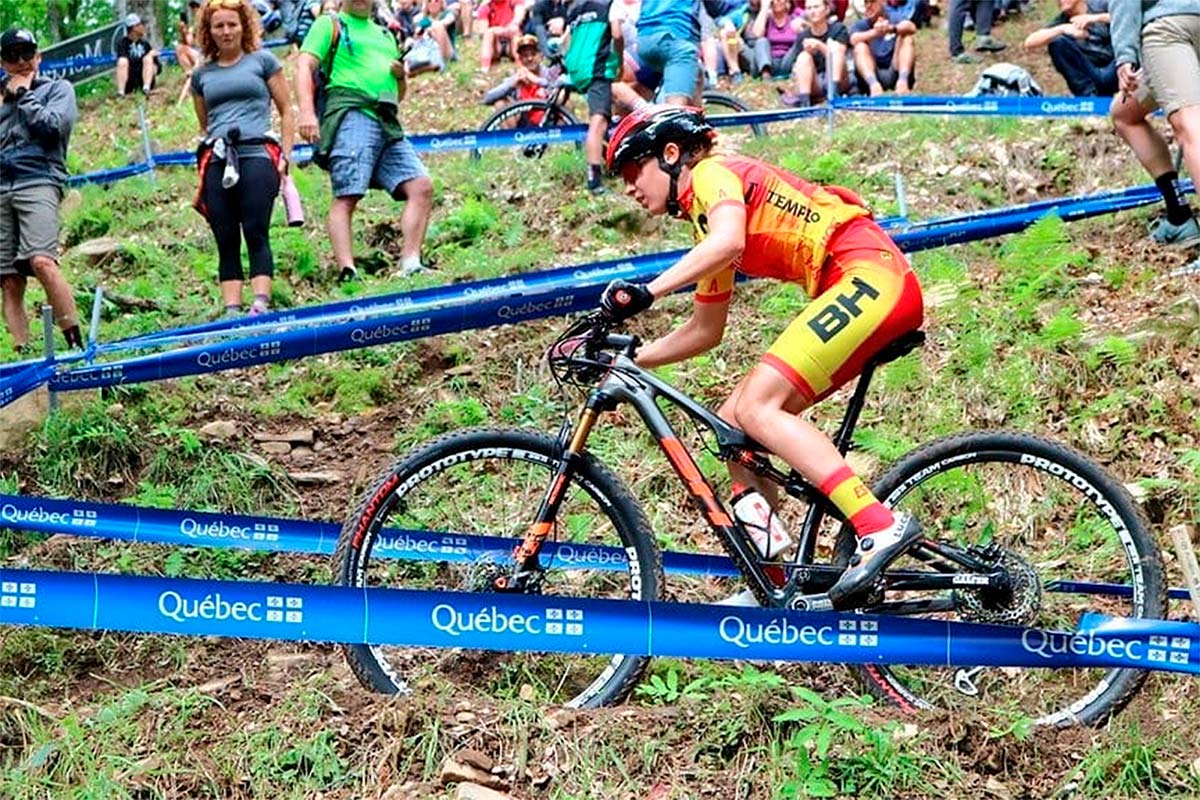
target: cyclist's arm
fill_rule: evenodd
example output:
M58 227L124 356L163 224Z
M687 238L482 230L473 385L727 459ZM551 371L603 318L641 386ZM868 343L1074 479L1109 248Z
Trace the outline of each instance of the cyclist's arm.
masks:
M637 364L648 368L677 362L710 350L721 342L726 325L730 301L728 298L719 302L695 302L693 312L687 321L671 332L643 346L637 353Z
M746 210L740 199L736 202L724 201L709 209L708 218L709 233L681 259L649 283L647 287L656 298L665 296L680 288L690 285L732 263L742 254L745 246Z

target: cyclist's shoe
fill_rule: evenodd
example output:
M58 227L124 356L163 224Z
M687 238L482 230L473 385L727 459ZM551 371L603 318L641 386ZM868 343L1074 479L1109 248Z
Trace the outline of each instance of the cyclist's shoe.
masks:
M869 588L890 563L905 553L922 538L922 528L915 518L905 512L898 512L891 527L859 538L856 549L845 572L829 590L828 595L835 607L839 606L847 599Z
M1178 225L1172 224L1166 217L1162 217L1150 224L1150 237L1159 244L1177 247L1189 246L1200 242L1200 225L1194 217L1190 218L1185 222Z
M715 603L715 605L735 607L759 607L760 605L752 590L746 588L726 598Z

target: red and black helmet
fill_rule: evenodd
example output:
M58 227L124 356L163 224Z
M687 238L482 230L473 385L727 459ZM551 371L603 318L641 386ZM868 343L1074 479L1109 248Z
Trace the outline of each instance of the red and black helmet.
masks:
M623 117L612 133L606 150L606 166L611 173L618 173L626 164L638 162L650 157L661 157L665 145L673 141L686 153L696 147L710 144L715 138L715 131L700 109L689 106L661 105L646 105Z

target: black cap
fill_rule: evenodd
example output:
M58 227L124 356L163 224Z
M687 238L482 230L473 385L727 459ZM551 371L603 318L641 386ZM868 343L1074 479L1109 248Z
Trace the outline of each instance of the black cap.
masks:
M33 33L26 29L10 28L0 35L0 58L12 61L11 56L29 49L37 50L37 42Z

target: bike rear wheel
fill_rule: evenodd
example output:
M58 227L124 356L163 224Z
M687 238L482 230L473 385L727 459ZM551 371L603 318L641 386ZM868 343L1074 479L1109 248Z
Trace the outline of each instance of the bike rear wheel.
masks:
M554 137L553 129L561 127L580 124L571 112L556 103L532 100L516 102L493 113L481 126L480 131L494 131L510 129L528 142L517 142L520 155L525 158L540 158L547 146L547 139ZM471 152L472 158L480 158L482 151L474 148Z
M1036 573L1042 587L1035 601L1031 580L1005 604L981 601L980 590L955 589L956 610L938 617L1073 631L1082 612L1090 611L1122 617L1162 618L1167 604L1160 556L1142 512L1123 485L1078 452L1034 436L1012 432L977 432L937 440L908 454L879 480L873 490L885 505L911 512L923 525L926 537L963 546L997 544L1007 567L1026 577ZM1127 704L1145 680L1147 671L1132 669L1072 669L1060 670L866 665L858 669L871 693L906 710L971 707L1032 718L1038 725L1100 725ZM844 525L838 539L834 559L844 564L854 549L854 532ZM1129 595L1086 593L1077 583L1129 585ZM920 566L914 559L902 559L897 566Z
M734 96L714 91L705 91L702 95L702 102L705 115L710 118L715 115L749 112L750 107ZM766 125L761 122L748 126L755 137L767 136Z
M468 592L489 590L492 575L511 568L511 544L466 561L402 560L373 551L384 528L521 538L534 518L557 467L561 447L551 438L540 434L506 429L479 429L446 435L423 445L382 474L366 494L342 530L335 556L335 579L340 585ZM514 697L531 687L537 701L579 707L595 707L618 702L634 687L649 659L645 656L500 652L353 645L343 648L353 672L367 688L386 693L406 693L413 683L435 674L448 681L466 682L492 696ZM615 568L599 569L595 560L568 563L542 558L546 572L539 594L556 596L648 600L661 599L663 583L661 555L643 512L624 484L590 455L586 455L568 489L550 540L605 545L621 549Z

